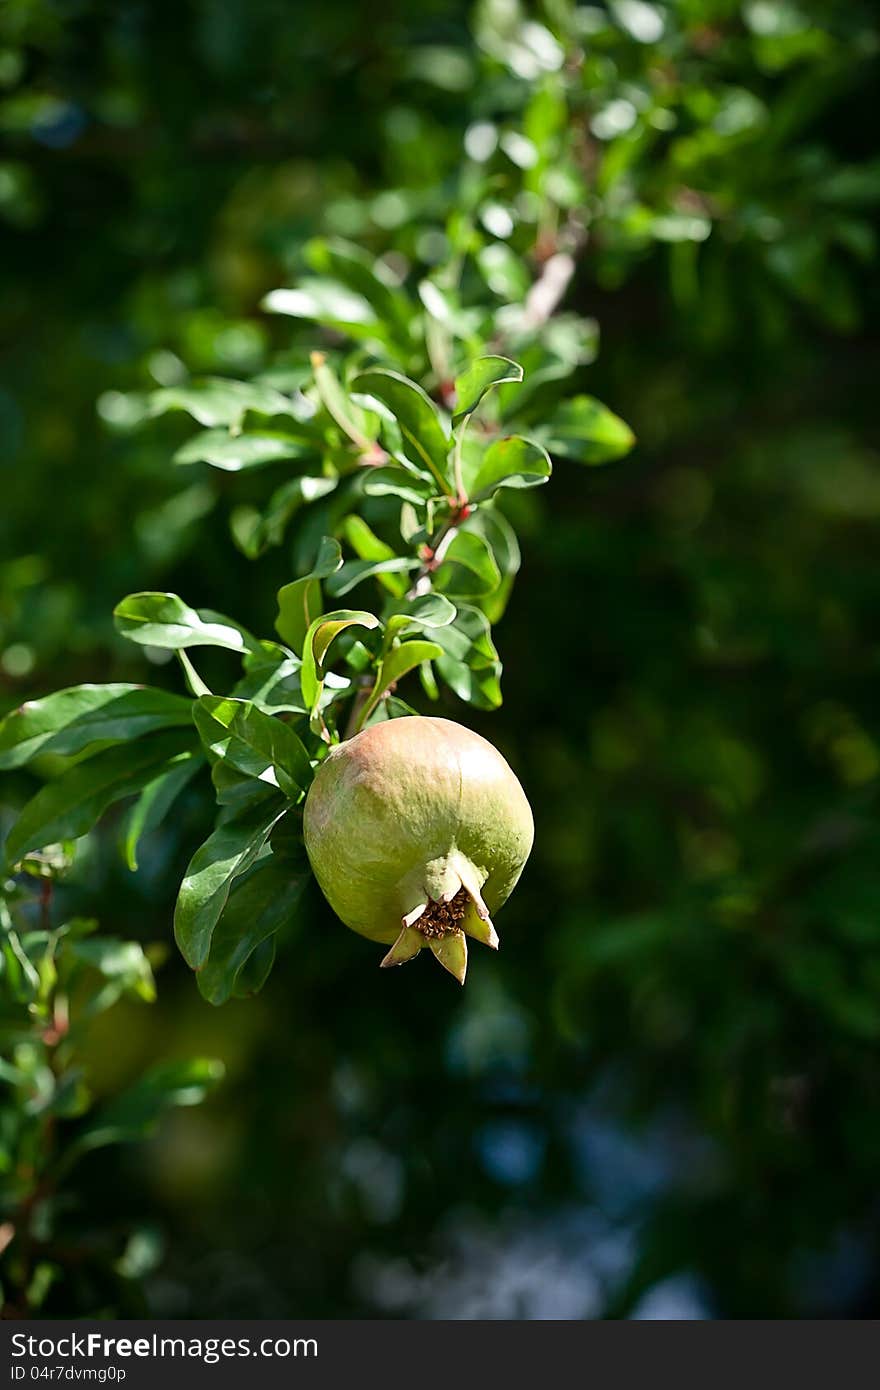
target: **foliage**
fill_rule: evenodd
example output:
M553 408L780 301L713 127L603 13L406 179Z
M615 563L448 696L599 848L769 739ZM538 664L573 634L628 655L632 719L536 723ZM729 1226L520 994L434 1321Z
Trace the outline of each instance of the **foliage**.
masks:
M128 1275L78 1282L53 1251L57 1177L87 1190L89 1165L72 1162L107 1137L132 1140L162 1107L199 1099L212 1067L180 1063L89 1109L79 1059L95 1011L152 993L147 953L115 937L130 908L149 939L170 919L205 1001L266 1037L239 1065L261 1084L229 1098L242 1129L230 1192L249 1180L231 1251L267 1225L260 1190L291 1241L317 1231L309 1271L267 1255L253 1310L479 1312L406 1262L415 1250L492 1277L492 1234L457 1253L454 1214L465 1200L513 1250L519 1219L566 1223L572 1206L593 1212L584 1259L601 1271L577 1312L629 1313L661 1280L689 1273L710 1310L730 1315L835 1310L804 1272L850 1241L848 1310L877 1279L871 1188L880 1144L876 1123L875 743L870 556L877 483L865 409L870 363L857 344L880 176L862 135L877 29L862 6L700 3L478 4L467 35L457 5L365 16L359 6L307 7L303 33L267 2L141 18L135 38L122 5L82 72L75 59L100 20L98 5L62 24L50 4L8 9L1 122L11 144L0 192L21 277L9 324L41 305L0 403L7 432L0 609L4 707L0 766L8 770L6 969L10 1019L9 1171L16 1173L6 1291L17 1307L129 1307ZM521 936L457 1011L431 986L380 1009L364 961L321 913L301 854L298 806L327 744L358 727L436 704L457 718L463 701L515 750L538 815L538 859L519 895ZM90 189L98 207L61 275L51 254L60 205L84 206ZM26 890L36 866L54 883L57 842L84 836L80 855L36 919ZM99 1229L93 1268L147 1274L136 1235L125 1252ZM196 1184L175 1210L204 1210L180 1246L212 1244L212 1198ZM146 902L97 860L112 840L145 882ZM47 525L47 502L76 471L77 505ZM205 1288L181 1297L173 1312L225 1311ZM636 1247L610 1271L595 1252L614 1239ZM89 934L71 904L84 897L109 934Z
M72 846L58 843L23 859L20 876L0 883L0 976L2 991L0 1078L6 1091L0 1111L0 1172L4 1177L0 1202L0 1244L7 1257L2 1304L9 1315L35 1315L56 1283L84 1286L89 1297L138 1311L137 1281L160 1256L155 1236L102 1232L94 1247L89 1241L72 1252L62 1237L70 1222L64 1187L72 1168L96 1148L144 1139L168 1107L197 1104L222 1076L221 1064L200 1058L152 1067L111 1100L99 1104L90 1088L81 1055L83 1037L93 1020L125 998L150 1003L156 998L152 967L157 951L145 951L139 943L98 934L96 921L73 918L52 926L53 882L69 868Z

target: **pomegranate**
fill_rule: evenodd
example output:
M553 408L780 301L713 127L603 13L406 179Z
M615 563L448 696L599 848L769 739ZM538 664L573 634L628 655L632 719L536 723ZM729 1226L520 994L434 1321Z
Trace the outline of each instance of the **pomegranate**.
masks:
M381 965L402 965L425 947L463 984L467 966L467 935L497 950L498 938L490 915L507 900L522 871L533 842L533 816L520 783L500 753L486 740L460 724L440 718L411 716L375 724L331 750L315 776L304 807L304 839L311 866L328 903L347 926L374 941L391 945Z

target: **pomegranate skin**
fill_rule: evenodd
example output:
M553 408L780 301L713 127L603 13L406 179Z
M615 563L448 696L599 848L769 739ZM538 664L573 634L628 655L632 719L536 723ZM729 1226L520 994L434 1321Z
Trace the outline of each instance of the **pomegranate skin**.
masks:
M358 933L383 944L395 943L382 964L401 964L426 946L463 983L467 958L465 934L497 948L498 941L490 915L503 904L515 886L531 849L534 831L531 810L518 779L492 744L464 726L441 718L414 716L377 723L331 750L316 774L304 807L304 839L310 863L325 897L343 922Z

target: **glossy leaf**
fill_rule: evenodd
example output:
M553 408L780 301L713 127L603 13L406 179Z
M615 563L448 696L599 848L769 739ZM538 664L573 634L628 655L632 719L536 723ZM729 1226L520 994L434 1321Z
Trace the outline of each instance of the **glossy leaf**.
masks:
M270 803L248 808L238 817L218 826L191 859L179 891L174 918L175 937L184 958L193 969L201 969L208 957L213 931L226 903L234 880L251 866L263 847L273 826L284 813L285 808L279 797L273 797Z
M438 631L435 639L443 649L443 654L436 662L437 671L458 697L479 708L494 709L502 703L500 680L502 666L492 639L489 622L484 613L472 606L461 604L459 608L455 623Z
M501 575L489 546L482 536L473 531L459 531L446 551L442 561L434 576L434 585L440 591L456 597L476 597L490 593L500 585Z
M214 1005L222 1004L234 995L254 992L254 988L242 989L246 968L260 948L266 946L280 930L287 928L295 921L311 876L307 862L303 860L298 867L272 855L265 855L248 873L234 884L213 933L208 959L197 975L198 987L204 998ZM269 970L263 968L254 984L259 987Z
M128 868L133 872L138 869L137 848L141 838L159 826L164 819L173 803L196 773L204 766L204 759L199 753L184 753L156 778L144 787L127 816L122 845L123 854Z
M279 288L268 293L261 302L266 311L295 318L311 320L355 338L385 338L386 330L383 322L367 299L362 295L334 279L315 276L303 276L295 288Z
M420 386L398 373L382 369L377 369L357 375L353 383L353 389L374 397L385 405L395 417L405 443L406 456L418 467L427 469L443 492L449 490L447 461L449 442L437 408Z
M45 785L24 807L8 835L6 849L8 863L15 863L30 851L67 839L76 839L88 832L112 803L137 792L156 777L158 770L173 761L192 744L192 736L187 730L172 730L154 734L98 752Z
M418 559L394 556L381 560L363 560L347 561L326 583L327 592L334 596L342 596L368 578L372 577L383 578L400 575L417 569L420 563ZM398 595L406 589L405 581L401 584L395 584L394 591Z
M428 593L394 606L394 612L385 620L386 640L389 644L394 639L403 635L410 629L433 629L445 626L452 622L456 615L455 605L443 595L435 593Z
M273 493L263 514L254 511L235 531L235 539L248 558L256 558L268 548L281 544L288 525L301 508L332 493L338 485L338 479L304 475L295 478L284 484Z
M157 730L178 726L185 727L190 723L192 704L188 699L160 690L137 685L117 683L106 685L84 685L69 688L25 704L0 721L0 769L10 769L24 765L40 753L77 754L96 742L129 740Z
M260 643L261 651L247 655L244 660L245 674L230 693L238 698L252 701L256 707L269 714L291 713L305 714L309 712L302 694L299 674L301 666L300 660L275 643ZM329 671L324 678L324 689L319 709L349 688L350 680Z
M492 496L499 488L522 489L544 484L552 474L552 464L543 446L517 436L509 436L496 441L485 451L478 470L469 490L470 497L476 502Z
M418 507L423 506L432 497L437 495L436 489L432 484L402 470L388 465L369 469L365 474L362 486L365 495L378 497L387 496L395 496L402 501Z
M283 640L299 654L303 653L306 635L310 625L322 611L320 580L326 578L340 568L343 562L341 549L337 541L329 537L323 537L316 560L309 574L282 587L278 592L278 613L275 623L276 629Z
M322 689L322 676L321 671L329 646L341 632L352 626L374 629L379 626L379 620L369 612L357 610L336 610L317 619L310 625L304 645L301 685L304 697L312 712L317 711Z
M363 711L361 722L365 723L385 692L408 673L420 665L443 655L443 648L435 643L421 640L412 640L404 643L390 650L383 658L378 668L375 683Z
M203 426L239 428L248 411L270 416L290 413L290 403L285 395L271 387L254 382L245 382L217 377L210 377L182 385L164 388L152 393L149 400L149 413L154 416L181 409Z
M215 646L242 653L256 646L256 640L240 626L224 616L209 610L194 610L175 594L156 592L143 592L130 595L121 601L113 612L116 630L123 636L139 644L175 650L196 646Z
M317 237L306 246L305 253L311 267L320 274L331 276L349 290L357 294L371 306L379 319L389 326L394 325L406 331L412 311L406 296L387 282L387 270L367 252L357 245L335 238L328 241Z
M234 473L252 470L280 460L296 459L314 448L305 441L286 434L231 434L227 428L204 430L181 446L174 455L174 462L181 465L203 462L221 470Z
M558 408L547 424L533 431L534 435L551 453L588 465L601 464L622 457L632 448L635 438L629 426L592 396L580 395L566 402Z
M523 369L519 364L503 356L487 355L476 359L455 379L456 407L452 422L457 423L477 408L486 394L495 386L505 383L520 383L523 378Z
M195 704L193 717L200 736L210 755L226 761L239 771L270 786L279 788L287 797L296 800L308 788L312 774L308 755L301 741L291 728L276 717L265 713L250 702L229 697L203 696Z

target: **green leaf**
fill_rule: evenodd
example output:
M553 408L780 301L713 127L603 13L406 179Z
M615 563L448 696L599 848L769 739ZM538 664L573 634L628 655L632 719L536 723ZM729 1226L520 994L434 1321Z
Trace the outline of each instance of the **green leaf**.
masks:
M96 994L91 996L85 1008L86 1017L92 1017L110 1007L124 994L152 1003L156 996L154 977L149 961L141 945L136 942L100 935L66 942L65 957L88 966L98 972L107 983Z
M290 414L291 404L287 397L269 386L210 376L198 381L154 391L149 398L149 413L155 417L173 410L183 410L199 423L208 427L225 426L229 428L239 428L247 412L252 411L266 415Z
M114 609L114 620L117 631L126 638L140 644L175 650L196 646L215 646L239 652L254 649L257 640L232 620L210 610L193 610L174 593L142 592L127 596Z
M329 415L350 439L365 453L370 453L374 444L373 423L375 417L362 410L350 397L323 353L313 352L310 357L317 391L322 404Z
M156 778L145 786L128 814L122 844L123 854L128 867L133 873L138 869L137 850L140 839L160 825L174 801L188 783L204 764L204 758L198 753L184 753Z
M375 534L364 520L357 513L346 517L343 527L345 537L361 561L380 562L398 560L393 548ZM380 585L396 597L401 597L405 593L407 585L405 580L393 572L396 568L404 568L408 566L392 565L389 571L382 569L371 571L378 576ZM330 592L340 594L348 590L335 586L340 576L336 576L327 587ZM360 580L356 579L347 588Z
M382 369L374 369L358 375L352 383L354 390L370 395L385 405L395 417L407 447L405 451L408 459L419 468L427 468L445 494L450 494L447 465L449 442L437 408L420 386L398 373Z
M76 765L53 781L48 783L26 804L9 833L6 848L8 863L15 863L30 851L67 839L76 839L88 832L113 802L139 791L156 776L158 769L168 764L191 746L191 736L185 729L150 734L141 739L109 748Z
M224 809L219 814L227 819L233 817L238 818L246 811L277 802L278 791L269 784L239 771L230 763L221 759L215 759L211 769L211 778L218 806Z
M363 727L397 718L417 716L418 711L395 696L387 696L378 703L368 718L363 723ZM421 667L422 672L429 668Z
M635 437L628 425L593 397L582 395L573 398L559 407L549 423L533 430L533 434L551 453L589 465L601 464L621 457L629 451L635 442Z
M468 526L482 535L489 545L502 577L500 586L490 595L483 596L479 602L490 623L496 623L503 614L521 563L521 556L516 534L504 515L494 505L482 505L469 520Z
M372 307L377 318L385 324L395 325L406 331L412 312L407 297L386 281L387 270L370 255L357 245L339 239L325 240L317 237L306 245L305 254L313 270L320 274L331 277L358 295Z
M443 594L429 593L395 606L394 612L386 620L386 641L389 645L394 639L402 636L410 629L433 629L449 625L456 617L456 608Z
M436 632L436 642L442 646L444 655L436 661L437 671L458 697L479 708L494 709L502 703L500 680L502 668L497 651L492 641L489 622L484 613L468 604L459 606L455 623Z
M261 851L274 824L281 818L286 808L274 796L270 805L263 803L256 807L249 807L238 817L218 826L191 859L182 882L175 910L174 925L175 937L184 959L195 970L201 969L208 957L213 931L226 903L234 880L251 866Z
M302 439L282 433L262 434L230 434L229 429L207 429L186 442L173 456L173 461L180 465L204 462L223 471L232 472L248 471L276 461L295 459L315 448Z
M307 630L322 610L320 580L326 578L340 568L343 562L341 548L338 542L330 537L323 537L316 560L309 574L282 587L277 594L279 611L275 623L276 629L286 644L299 654L303 652Z
M300 660L289 653L287 649L271 642L261 642L259 650L247 654L243 660L244 674L231 693L240 699L249 700L268 713L294 712L305 713L306 709L302 699L299 678Z
M367 721L383 695L389 688L409 672L425 662L433 660L443 655L443 648L435 643L421 640L412 640L393 648L385 655L380 663L373 688L361 716L361 726Z
M329 278L305 276L300 278L296 288L279 288L268 293L261 302L261 307L268 312L313 321L354 338L383 339L388 335L384 323L366 298L338 281Z
M453 596L476 597L490 593L500 585L501 575L489 546L482 536L473 531L459 531L446 551L441 564L434 575L435 589Z
M243 994L244 972L260 948L265 948L278 932L292 923L299 912L304 891L310 881L310 869L304 859L298 867L287 860L268 855L235 883L214 930L208 959L197 975L198 990L211 1004L220 1005L234 995ZM268 969L260 971L249 992L254 992L263 982ZM274 950L267 961L270 966Z
M301 683L303 695L312 713L316 712L321 697L323 682L322 668L329 646L341 632L352 626L360 626L371 630L379 626L379 620L371 613L360 610L336 610L313 621L306 635L301 674Z
M343 530L345 538L360 559L377 560L392 558L395 553L391 547L373 532L364 519L355 513L345 519Z
M390 466L372 467L365 472L362 488L365 495L379 497L392 495L415 506L422 506L437 493L431 483L406 472L401 468Z
M410 572L418 568L420 563L418 559L392 556L388 559L347 561L328 581L326 586L328 593L335 597L344 595L366 579L375 576L379 578ZM405 582L394 586L394 593L399 596L405 590L406 586Z
M455 381L456 409L453 418L454 425L475 410L489 390L503 383L520 383L523 378L523 369L519 364L503 356L488 355L476 359Z
M269 642L260 643L261 651L248 654L244 659L245 674L231 692L233 696L251 701L260 709L269 714L292 713L305 715L309 712L302 694L299 674L302 663L284 648ZM318 709L330 703L351 686L347 678L328 672L324 679L325 688Z
M273 493L265 510L261 515L257 512L251 512L243 524L237 524L235 528L235 540L248 558L258 558L267 548L279 545L283 539L287 526L301 508L328 495L336 489L340 479L307 475L297 477L284 484Z
M476 475L469 490L472 500L480 501L491 496L500 488L524 489L546 483L552 472L552 466L548 455L542 446L519 436L508 436L494 442L485 452Z
M28 702L0 721L0 769L10 769L24 765L40 753L75 755L96 742L129 740L160 729L187 725L191 719L191 700L164 691L137 685L116 683L105 685L83 685L65 689L40 699Z
M313 778L309 758L301 741L289 726L245 700L213 696L201 696L194 706L193 716L200 736L210 754L229 763L238 771L278 789L295 802Z
M198 1058L161 1064L151 1069L129 1089L111 1101L90 1118L75 1140L62 1161L65 1167L83 1154L108 1145L142 1140L150 1135L164 1112L171 1108L198 1105L222 1080L226 1071L221 1061Z
M509 246L501 242L493 241L481 249L475 257L476 264L490 290L508 304L517 304L524 299L532 283L532 278L526 263Z

